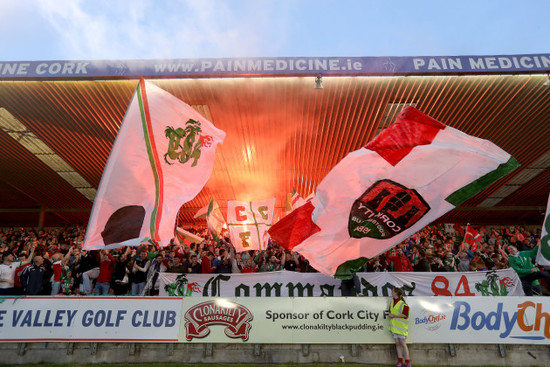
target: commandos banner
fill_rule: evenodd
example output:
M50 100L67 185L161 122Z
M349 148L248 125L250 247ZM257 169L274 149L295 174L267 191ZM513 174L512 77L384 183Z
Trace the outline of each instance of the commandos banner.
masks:
M238 274L190 274L160 273L160 296L206 297L211 296L232 297L330 297L342 295L342 281L317 273L305 273L285 271ZM502 270L482 272L409 272L405 273L393 272L357 273L357 284L360 294L370 297L391 296L391 288L401 287L408 296L520 296L524 295L517 273L512 268Z

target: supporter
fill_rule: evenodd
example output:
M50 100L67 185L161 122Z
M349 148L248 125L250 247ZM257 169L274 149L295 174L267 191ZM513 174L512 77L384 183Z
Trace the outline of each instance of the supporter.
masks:
M389 254L388 259L393 265L394 271L399 272L412 272L413 270L412 264L410 260L403 252L402 247L397 247L396 249L392 249Z
M239 266L238 267L238 262L240 258L240 254L236 254L235 249L230 242L226 245L228 248L230 253L229 256L231 260L231 272L237 274L241 272Z
M451 250L448 250L443 261L444 266L446 267L447 271L452 272L454 272L458 271L457 268L457 262L455 257Z
M130 266L131 260L130 255L132 251L130 247L126 247L125 251L117 257L113 271L112 277L111 286L115 295L123 295L127 294L129 289L130 283L130 276L132 272L132 266Z
M417 258L414 264L413 265L413 271L418 272L432 272L430 262L427 258L426 255L426 251L423 249L419 249L418 252Z
M546 287L550 286L550 274L546 271L541 271L533 262L536 258L538 246L526 251L518 251L516 247L511 244L508 248L510 255L508 259L510 265L517 273L520 278L524 292L528 296L533 296L533 281L543 279L547 282Z
M147 294L151 296L159 294L159 286L160 288L159 276L160 272L165 272L167 269L165 256L163 256L162 252L158 252L152 261L149 261L150 266L148 267L147 278Z
M259 263L259 272L266 272L277 271L281 269L281 264L278 258L274 255L272 249L264 252L259 253L255 260L255 261Z
M212 263L215 256L213 252L212 251L208 251L205 256L202 257L201 262L201 273L206 274L213 273L216 268L216 267L212 266Z
M146 249L142 249L137 257L136 256L133 262L133 271L132 269L133 276L131 288L131 295L140 295L142 294L146 284L148 267L151 265L147 257L148 253Z
M430 266L431 270L434 272L446 272L448 271L446 267L444 265L442 259L438 256L440 255L435 255L431 257Z
M32 258L34 255L34 247L29 259L21 261L16 261L14 256L12 252L7 252L3 254L2 264L0 264L0 296L5 295L15 295L15 280L17 269L30 263Z
M286 250L282 255L281 259L282 265L283 268L288 271L300 271L299 265L299 261L296 253L292 254L290 251Z
M186 267L182 262L180 257L176 255L173 259L173 261L170 265L167 270L167 272L172 273L186 273L188 272Z
M509 265L507 259L504 258L500 253L496 252L497 253L494 253L490 256L492 261L495 265L495 269L498 270L505 269L509 267Z
M61 278L61 293L64 295L69 295L73 294L74 280L74 279L72 275L72 271L70 269L65 272L64 273Z
M80 296L80 290L82 282L82 274L80 270L80 264L82 256L82 252L80 249L74 249L73 254L69 259L69 267L72 271L73 283L73 293Z
M87 295L92 293L93 289L93 284L94 280L98 278L99 272L100 260L98 251L88 251L81 254L80 262L77 268L81 276L80 293L82 295Z
M100 253L101 258L98 276L96 280L96 284L94 290L94 295L106 295L110 293L111 285L113 274L114 268L116 263L114 257L106 250L102 250Z
M479 255L483 262L485 266L485 270L495 270L496 266L490 255L494 253L494 248L486 248L488 249L481 250L479 251Z
M375 256L374 258L367 263L366 270L368 272L382 272L386 271L386 266L385 261L381 261L379 256Z
M189 273L198 274L202 273L202 266L203 265L198 262L198 257L195 253L190 256L190 262L186 265L188 270L186 271Z
M226 249L222 248L220 248L218 254L220 255L214 259L213 262L214 273L232 273L232 262L230 257L227 253Z
M19 255L19 260L22 264L16 268L15 273L14 279L15 291L14 293L17 295L22 295L23 293L23 289L22 285L20 281L20 276L25 268L30 265L31 262L34 255L34 251L31 250L30 256L28 257L27 258L27 253L26 251L22 251Z
M480 252L479 250L474 252L474 256L472 260L470 262L470 271L486 271L487 269L485 262L482 257Z
M246 264L242 264L242 262L238 263L239 268L241 273L254 273L259 271L259 266L255 263L253 258L249 257L246 261Z
M44 285L47 280L44 275L46 271L43 265L45 259L41 256L35 256L32 261L32 265L25 268L20 277L20 280L23 287L23 293L26 295L39 295L43 292Z
M51 291L50 295L54 296L60 292L61 284L61 279L63 271L66 270L67 265L72 251L72 247L66 254L65 256L59 252L55 253L52 257L52 269L53 273L51 285Z
M240 255L240 259L242 264L246 264L248 259L248 258L252 257L253 259L256 257L257 253L253 250L248 250L250 251L246 251L239 254Z
M459 271L462 272L466 272L470 271L470 263L474 256L473 252L469 249L465 250L463 250L458 253L458 262L457 266Z

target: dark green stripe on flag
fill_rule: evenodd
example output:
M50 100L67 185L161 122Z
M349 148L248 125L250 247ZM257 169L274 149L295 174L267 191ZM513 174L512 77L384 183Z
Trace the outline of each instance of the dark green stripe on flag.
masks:
M515 158L511 156L507 162L499 165L496 169L488 173L476 180L449 195L445 200L455 206L457 206L471 197L475 195L493 183L506 175L518 167L520 165Z

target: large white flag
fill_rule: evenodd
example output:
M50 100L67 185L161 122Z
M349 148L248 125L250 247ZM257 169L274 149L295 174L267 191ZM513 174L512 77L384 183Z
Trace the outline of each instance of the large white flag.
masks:
M402 111L395 122L364 147L351 153L332 169L319 185L311 206L305 205L273 226L269 233L276 242L305 256L316 269L328 275L334 275L339 265L347 261L364 257L373 257L394 246L517 167L517 161L507 153L489 141L473 137L445 125L414 108L410 107ZM297 221L294 226L303 230L289 231L284 219ZM300 216L300 212L312 211L311 216ZM303 218L309 219L310 223L305 222Z
M176 216L181 206L199 193L211 175L217 144L223 142L225 134L191 107L174 96L151 83L141 79L127 111L105 167L94 203L84 244L85 249L115 248L122 246L138 246L141 242L150 240L162 246L166 245L174 236Z
M250 202L251 201L228 201L227 223L232 242L237 252L241 252L251 250L265 250L268 238L267 231L270 227L272 223L275 204L275 198L266 200Z
M536 260L538 264L545 266L550 266L550 194L547 205L547 208L544 219L542 230L540 243Z

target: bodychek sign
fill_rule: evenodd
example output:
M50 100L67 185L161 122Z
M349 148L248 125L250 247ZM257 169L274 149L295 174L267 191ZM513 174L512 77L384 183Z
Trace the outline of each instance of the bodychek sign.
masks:
M207 343L256 343L383 344L393 343L388 330L389 320L387 312L391 297L282 297L278 298L246 297L227 298L219 297L114 297L0 297L0 342L47 341L156 342ZM409 343L429 343L550 344L550 300L546 297L405 297L410 309Z

